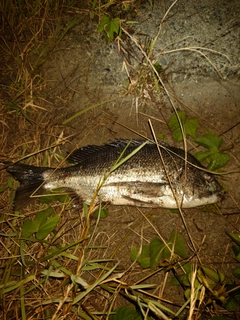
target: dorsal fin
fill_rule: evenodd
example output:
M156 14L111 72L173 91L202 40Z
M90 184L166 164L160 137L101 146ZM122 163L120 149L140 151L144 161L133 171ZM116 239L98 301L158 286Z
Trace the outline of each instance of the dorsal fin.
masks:
M137 140L126 140L121 139L102 145L99 146L95 145L90 145L79 148L72 152L68 158L68 162L71 163L76 164L80 164L88 158L93 157L97 154L106 152L111 150L114 148L119 148L119 151L123 150L130 141L131 141L131 146L136 146L136 147L143 143L143 141Z

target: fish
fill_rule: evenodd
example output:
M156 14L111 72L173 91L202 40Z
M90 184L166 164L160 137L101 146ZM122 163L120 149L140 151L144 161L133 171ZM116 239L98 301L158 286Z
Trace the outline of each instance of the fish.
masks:
M45 193L60 188L72 192L83 202L90 204L106 203L116 205L125 205L143 207L180 208L191 208L215 203L221 200L223 188L216 179L216 175L207 171L193 155L183 150L169 145L159 140L158 145L154 142L141 140L126 140L120 139L101 145L87 145L72 152L67 159L71 166L60 168L53 168L28 165L20 162L11 164L7 167L7 172L11 174L20 184L16 191L15 200L15 208L22 208L26 202L30 200L32 195Z

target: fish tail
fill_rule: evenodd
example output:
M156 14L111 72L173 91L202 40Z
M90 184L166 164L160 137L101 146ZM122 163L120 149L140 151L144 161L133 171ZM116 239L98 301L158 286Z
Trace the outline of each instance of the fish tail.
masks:
M11 174L20 184L16 191L14 202L14 210L18 210L28 203L34 199L30 196L37 190L37 194L41 193L41 186L44 182L44 178L43 174L45 170L50 168L33 166L19 163L15 163L10 165L6 168L7 172Z

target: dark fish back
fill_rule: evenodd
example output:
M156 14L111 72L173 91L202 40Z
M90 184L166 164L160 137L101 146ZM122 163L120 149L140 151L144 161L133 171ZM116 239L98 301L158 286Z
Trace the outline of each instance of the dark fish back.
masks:
M68 157L68 161L73 164L82 166L84 168L94 167L99 169L103 167L106 169L107 164L109 169L118 159L123 151L122 159L130 154L144 142L140 140L116 140L118 141L99 146L93 145L80 148L76 150ZM161 165L161 158L159 152L155 143L149 142L122 166L124 167L131 166L140 161L142 167L146 161L147 166L156 164ZM185 160L185 152L182 150L177 148L171 147L165 143L159 142L159 147L160 147L164 162L168 165L177 168L184 166ZM188 163L198 167L203 168L199 161L189 153L187 153L187 159Z

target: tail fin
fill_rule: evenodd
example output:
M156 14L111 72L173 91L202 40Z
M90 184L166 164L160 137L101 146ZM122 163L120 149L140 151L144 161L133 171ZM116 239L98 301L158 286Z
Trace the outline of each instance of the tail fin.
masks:
M19 163L15 163L15 164L10 165L6 168L7 172L11 174L13 178L19 181L20 185L17 190L14 202L14 210L18 210L28 203L32 200L31 195L34 191L38 189L44 181L43 173L47 168L28 165Z

